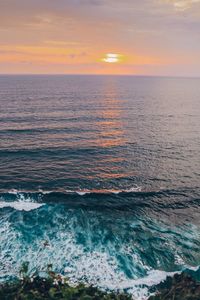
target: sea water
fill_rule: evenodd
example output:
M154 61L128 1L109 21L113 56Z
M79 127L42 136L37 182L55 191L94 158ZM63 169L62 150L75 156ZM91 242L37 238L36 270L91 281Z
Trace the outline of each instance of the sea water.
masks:
M145 299L154 285L165 279L167 275L189 268L197 268L200 264L200 89L200 79L115 76L5 76L1 75L0 80L0 280L4 281L18 276L20 267L25 260L30 262L30 273L36 270L43 271L50 262L55 271L69 278L72 283L82 282L94 285L107 290L124 290L130 293L137 299Z

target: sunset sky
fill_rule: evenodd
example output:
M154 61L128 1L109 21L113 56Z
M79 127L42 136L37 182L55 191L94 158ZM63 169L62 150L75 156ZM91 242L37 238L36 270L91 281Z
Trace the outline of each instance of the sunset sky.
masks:
M0 0L0 73L14 73L87 74L120 74L190 76L200 76L200 0Z

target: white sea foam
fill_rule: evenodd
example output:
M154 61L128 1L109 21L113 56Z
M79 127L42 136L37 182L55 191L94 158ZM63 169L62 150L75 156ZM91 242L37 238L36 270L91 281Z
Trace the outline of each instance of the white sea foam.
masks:
M16 195L21 191L15 190L17 189L13 189L11 190L7 193Z
M88 191L77 191L76 193L81 196L91 193Z
M20 197L23 197L24 195L34 193L32 194L38 193L45 194L49 194L53 192L54 191L48 190L50 191L41 189L37 190L24 190L18 189L20 190L14 189L12 189L6 192L9 194L11 194L16 195Z
M89 189L85 188L85 189L74 190L68 189L64 190L65 192L66 193L73 194L77 194L81 196L83 196L87 194L113 194L128 193L141 192L142 190L142 188L138 186L134 186L134 187L118 189ZM62 192L63 190L46 190L40 189L36 191L30 190L21 190L13 189L8 191L8 194L16 195L17 196L21 199L23 197L27 194L31 194L31 193L35 194L39 193L44 195L53 193L54 192Z
M48 194L50 194L54 191L50 191L39 189L39 192L45 195Z
M127 290L133 297L133 299L142 300L148 299L149 295L149 287L156 285L165 280L167 276L173 276L175 272L167 272L159 270L152 270L148 266L144 265L140 256L129 244L122 247L120 251L116 249L114 245L110 244L106 245L98 245L94 246L92 242L92 231L90 231L90 222L83 228L80 224L80 216L72 218L71 212L68 214L65 210L64 219L64 223L57 228L54 237L51 236L50 231L46 231L42 237L35 235L31 243L17 238L18 234L14 229L12 225L9 221L5 221L3 226L0 230L0 240L2 248L7 247L10 249L10 256L7 256L5 252L0 253L0 259L5 263L3 268L0 273L0 278L2 271L3 276L8 275L12 275L20 269L22 261L30 261L30 270L45 270L47 265L52 262L57 269L61 271L63 275L70 279L72 285L76 284L81 281L87 284L91 284L102 289L120 291ZM124 271L120 268L116 250L120 252L124 254L129 253L133 259L132 270L135 275L134 279L128 278ZM49 208L52 215L52 222L56 227L58 216L60 219L60 213L56 213L55 208ZM80 235L84 233L87 238L86 244L77 243L77 234ZM34 229L37 225L41 230L48 228L45 224L38 222L38 217L35 218ZM33 209L33 205L43 205L24 201L22 205L27 205L28 209ZM140 270L143 269L147 275L143 277L138 272L138 265ZM48 240L48 245L44 246L44 240ZM89 220L88 215L86 215L85 222ZM95 228L98 228L97 222ZM10 204L6 202L2 204ZM20 201L16 204L20 205Z
M20 211L30 211L36 209L37 209L42 206L44 205L44 204L25 201L15 201L11 202L1 201L0 204L0 208L9 207L13 208Z
M120 286L120 290L127 290L133 297L133 299L142 300L146 300L150 297L149 288L150 287L157 285L162 282L168 277L166 276L172 276L177 272L168 272L157 270L152 270L150 271L149 271L147 276L140 278L132 280L124 280L117 286L113 285L109 285L112 290L117 290L119 285Z
M149 287L158 284L167 278L165 277L175 275L171 272L169 273L159 270L152 270L142 258L133 244L124 241L121 247L118 238L115 245L112 239L107 243L101 244L100 237L105 234L107 235L107 231L102 231L101 227L95 212L79 212L80 214L60 210L56 211L55 207L46 206L47 214L51 214L52 225L47 227L39 217L39 213L33 214L34 234L31 242L25 239L23 241L18 238L18 233L10 221L3 221L4 226L0 230L0 242L5 249L11 249L9 257L4 251L0 255L0 260L4 262L4 266L0 273L0 278L6 275L11 275L20 268L22 261L30 261L30 270L39 269L45 269L48 264L53 262L55 268L61 272L65 276L69 278L73 285L81 281L87 284L92 284L102 289L115 290L126 290L133 295L133 299L142 300L148 299L149 295ZM10 202L0 201L0 208L9 206L19 210L24 210L29 211L38 208L45 204L32 202L31 196L22 194L17 197L18 201ZM135 278L130 279L121 267L118 258L121 253L124 257L128 256L132 258L131 271ZM176 261L180 266L185 267L184 259L180 260L180 254L173 251ZM43 237L37 236L36 225L39 229L44 231ZM112 229L112 232L116 233L118 227L116 222L116 227L108 225L107 229ZM25 222L22 227L21 230L26 226L31 230L31 224ZM84 238L84 243L77 243L79 238ZM48 241L48 245L44 247L44 239ZM144 277L141 277L141 270L143 270L143 274L148 274ZM63 222L61 224L57 221L62 218ZM175 249L172 243L171 250ZM135 227L130 227L133 232ZM131 221L130 225L136 223ZM192 234L195 230L191 230Z
M90 189L71 190L65 190L67 194L68 193L75 193L81 196L83 196L87 194L117 194L115 195L122 193L140 192L142 191L141 187L130 187L132 188L122 189L92 189L88 190Z

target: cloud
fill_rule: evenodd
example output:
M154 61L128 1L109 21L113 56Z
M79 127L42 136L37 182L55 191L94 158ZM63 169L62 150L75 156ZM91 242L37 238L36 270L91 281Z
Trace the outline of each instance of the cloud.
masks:
M7 45L7 61L13 59L23 61L33 61L36 67L38 61L43 61L47 63L60 65L69 61L72 64L97 64L104 53L123 53L127 58L127 64L146 63L145 57L155 65L157 63L154 58L160 59L163 65L172 61L190 61L194 57L199 57L200 49L199 33L200 23L200 0L86 0L0 0L0 50L5 51L2 47ZM5 60L6 54L2 52L0 59Z
M200 0L169 0L166 2L172 3L176 10L184 11L191 8L194 4L196 4L200 3Z

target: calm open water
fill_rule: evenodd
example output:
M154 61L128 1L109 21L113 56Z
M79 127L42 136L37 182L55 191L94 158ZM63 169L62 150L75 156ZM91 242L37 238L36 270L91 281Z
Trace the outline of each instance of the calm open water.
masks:
M100 76L0 76L0 280L11 278L17 275L23 261L30 261L30 271L44 268L51 262L55 270L70 278L72 282L83 281L108 289L126 289L138 299L143 299L148 293L148 288L162 280L169 273L200 266L200 83L200 79L190 79Z

